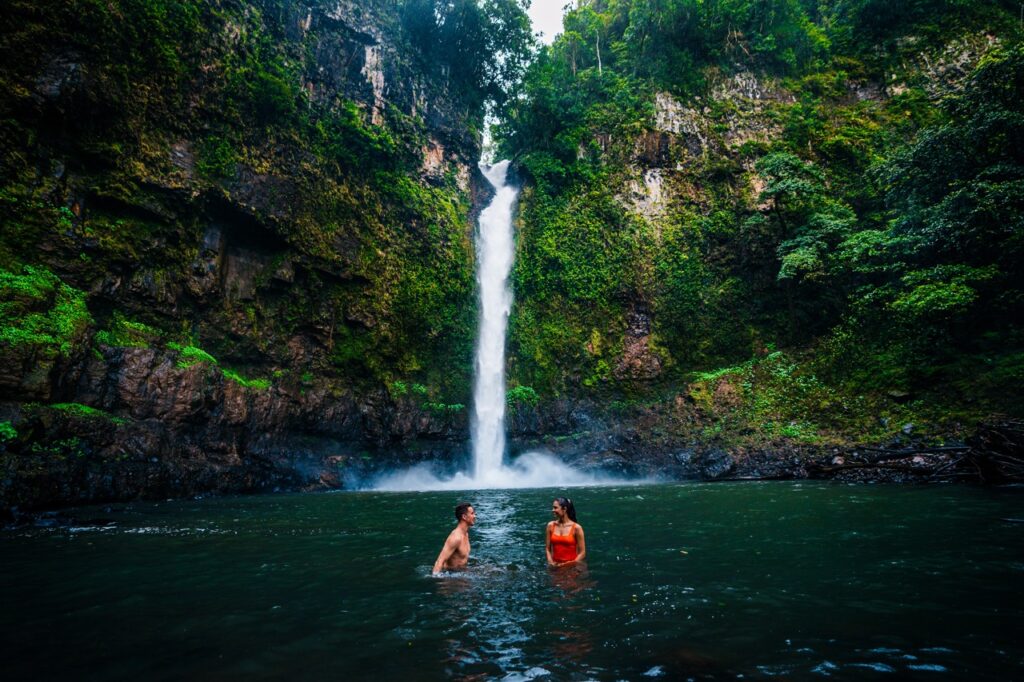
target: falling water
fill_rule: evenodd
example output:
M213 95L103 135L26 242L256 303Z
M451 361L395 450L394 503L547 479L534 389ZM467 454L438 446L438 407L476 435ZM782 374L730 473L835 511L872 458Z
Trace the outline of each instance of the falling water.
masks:
M476 247L480 310L479 332L475 363L476 377L471 427L473 447L474 480L485 481L502 468L505 448L505 335L513 298L509 280L514 251L512 213L518 192L506 183L509 161L502 161L490 167L482 166L483 174L495 189L496 195L480 216Z
M514 246L512 220L517 191L506 183L509 161L502 161L490 166L481 162L481 170L495 190L495 196L480 215L476 244L480 315L475 364L475 380L471 426L473 458L472 470L446 479L439 478L430 464L422 464L404 471L387 472L370 484L378 490L454 490L469 489L596 485L616 482L612 477L586 474L570 467L548 454L528 451L508 464L504 463L506 446L505 425L505 336L513 299L509 278L514 256Z

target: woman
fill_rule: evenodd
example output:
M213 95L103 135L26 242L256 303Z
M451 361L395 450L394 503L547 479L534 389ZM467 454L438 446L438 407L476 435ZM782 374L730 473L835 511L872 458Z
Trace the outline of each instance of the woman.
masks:
M585 538L583 528L576 521L576 514L574 506L570 499L562 497L554 500L552 504L552 514L555 519L547 524L546 541L546 554L548 565L555 567L581 563L586 557Z

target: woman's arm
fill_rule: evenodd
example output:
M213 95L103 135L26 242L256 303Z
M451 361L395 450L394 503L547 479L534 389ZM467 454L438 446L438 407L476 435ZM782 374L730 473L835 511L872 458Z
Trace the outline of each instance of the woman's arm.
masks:
M555 564L552 553L551 542L551 534L553 522L549 522L545 530L545 551L547 563L550 566L556 565Z
M584 530L579 524L576 524L574 529L577 546L577 554L575 562L580 562L584 560L586 556L586 548Z

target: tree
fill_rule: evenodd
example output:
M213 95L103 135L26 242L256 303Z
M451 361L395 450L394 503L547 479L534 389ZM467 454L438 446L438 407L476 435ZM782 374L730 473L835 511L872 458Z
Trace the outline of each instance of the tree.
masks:
M923 131L916 142L876 171L885 188L888 204L893 216L887 236L890 259L906 265L899 290L922 286L933 287L933 279L920 275L930 271L948 282L958 282L963 286L992 279L997 271L1002 284L1019 292L1024 286L1024 116L1024 47L1019 45L996 52L984 58L968 82L963 94L950 100L946 106L951 118L945 123ZM932 294L918 302L934 301L940 307L944 305Z
M449 87L461 92L471 106L482 107L489 102L502 108L520 80L534 51L534 42L525 8L529 3L525 0L410 0L404 8L402 21L407 38L421 53L424 64L433 68Z

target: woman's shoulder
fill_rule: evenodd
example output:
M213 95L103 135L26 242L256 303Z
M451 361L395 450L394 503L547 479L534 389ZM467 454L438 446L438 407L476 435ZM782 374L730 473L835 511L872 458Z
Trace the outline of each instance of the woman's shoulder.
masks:
M547 523L546 526L547 529L552 529L556 526L556 521L552 520Z

